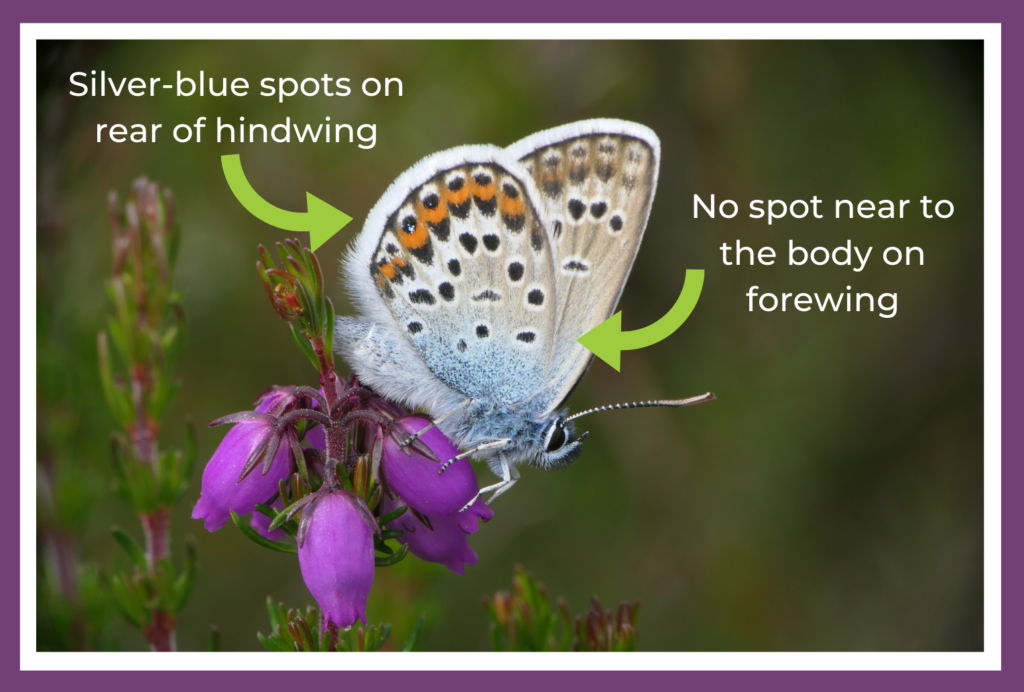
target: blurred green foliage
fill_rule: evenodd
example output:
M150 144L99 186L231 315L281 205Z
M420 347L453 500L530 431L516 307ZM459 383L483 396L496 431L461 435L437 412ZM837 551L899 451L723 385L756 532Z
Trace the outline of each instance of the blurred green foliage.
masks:
M314 374L271 309L255 272L256 249L285 235L255 220L234 200L221 174L219 155L240 153L250 182L271 204L301 211L308 190L357 219L318 251L326 270L358 230L367 212L396 176L426 154L466 143L507 144L539 130L587 117L620 117L649 125L663 141L660 182L645 240L622 299L625 329L651 324L672 306L687 267L707 270L702 300L681 331L651 348L624 354L621 375L596 362L568 403L573 410L614 402L715 392L719 401L692 409L610 412L585 419L591 433L580 461L558 474L525 469L522 483L495 503L496 517L470 540L481 560L462 577L412 558L377 574L368 614L372 622L394 622L397 641L406 639L415 613L428 613L420 649L484 650L491 646L478 598L504 587L513 563L527 563L572 604L598 593L610 601L642 600L644 650L977 650L982 647L983 249L981 44L967 42L464 42L119 42L40 45L38 133L38 419L42 468L54 469L49 485L76 489L38 521L41 537L66 513L82 560L101 565L123 559L107 531L133 520L127 508L111 500L108 431L113 427L96 370L95 335L106 319L104 279L111 272L105 196L142 173L174 189L182 237L175 278L191 328L178 368L183 385L168 419L190 413L201 423L247 407L270 384L310 384ZM180 649L206 649L211 623L219 625L224 650L255 649L268 593L293 605L311 603L293 557L259 549L230 527L210 535L194 524L203 571L177 631ZM401 77L403 97L270 98L70 97L69 72L95 69L116 77L244 76L254 85L263 77ZM209 128L201 144L175 144L170 129L203 116L227 121L376 123L377 145L368 151L351 144L216 144ZM957 209L952 219L756 221L745 217L749 199L810 199L950 199ZM899 315L747 312L745 292L753 284L773 293L853 290L899 293ZM888 267L875 255L865 270L785 266L786 240L804 245L921 246L927 259L922 267ZM95 123L164 123L157 144L95 144ZM772 245L783 260L770 267L723 267L719 245L737 240L752 246ZM742 212L733 220L692 219L694 193L737 200ZM199 427L199 461L209 458L225 431ZM174 526L186 527L200 487L196 481L174 514ZM109 634L121 648L144 648L146 642L115 622ZM337 283L329 292L340 315L352 310ZM182 432L168 428L166 446L183 447Z
M269 651L293 652L375 652L386 648L394 651L394 646L389 641L392 626L383 624L365 626L358 623L347 630L341 630L332 623L328 623L328 629L323 629L321 610L314 606L307 607L305 612L286 607L281 603L275 604L272 598L268 596L266 606L270 621L271 633L269 637L257 632L258 641ZM400 651L413 651L424 625L425 615L421 613L413 625L410 635L401 647Z
M638 647L637 621L640 609L639 600L631 604L623 601L615 613L603 608L597 596L592 597L590 609L582 615L572 618L566 599L558 597L553 608L546 586L520 566L516 566L513 577L513 591L496 592L493 597L484 599L484 606L491 621L492 648L497 651L636 651Z

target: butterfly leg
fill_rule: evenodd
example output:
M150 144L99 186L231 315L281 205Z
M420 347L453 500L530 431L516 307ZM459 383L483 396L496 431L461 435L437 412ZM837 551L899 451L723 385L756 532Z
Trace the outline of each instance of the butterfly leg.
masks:
M504 467L508 469L510 478L506 479L501 486L497 488L491 496L485 503L489 505L498 497L513 487L520 477L518 469L513 465L509 465L502 454L502 459Z
M512 487L519 479L519 473L515 466L509 464L504 454L499 454L499 458L501 462L502 480L497 483L479 490L475 496L459 511L463 512L475 503L482 494L493 491L495 492L485 503L489 505L492 502L500 495Z
M466 399L446 413L436 418L428 425L410 436L400 443L399 449L403 450L409 445L416 441L420 436L432 429L471 402L473 399ZM408 451L406 454L409 455Z
M503 447L507 446L512 440L504 438L492 442L484 443L466 452L464 452L446 461L439 470L438 475L442 475L452 463L463 458L469 457L479 452Z

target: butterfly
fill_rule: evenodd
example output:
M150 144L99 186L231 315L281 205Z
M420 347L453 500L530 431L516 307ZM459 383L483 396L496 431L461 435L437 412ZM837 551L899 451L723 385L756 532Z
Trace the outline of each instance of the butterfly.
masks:
M576 340L608 318L616 307L639 249L654 198L659 171L660 141L653 131L639 123L595 118L536 133L505 148L487 145L461 146L428 156L400 175L371 210L363 228L343 258L344 283L360 316L336 318L335 348L365 384L387 398L428 411L437 426L465 452L457 456L484 459L501 481L479 492L494 491L488 503L513 486L520 476L516 465L525 463L548 469L566 466L580 455L587 432L577 436L572 420L586 413L613 408L699 403L707 397L606 406L569 417L562 407L591 364L593 355Z

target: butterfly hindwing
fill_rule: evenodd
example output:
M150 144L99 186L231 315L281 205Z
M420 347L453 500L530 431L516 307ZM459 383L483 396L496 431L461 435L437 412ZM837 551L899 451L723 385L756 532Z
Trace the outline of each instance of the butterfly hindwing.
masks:
M469 398L492 398L509 404L526 398L543 379L554 334L555 306L554 265L543 218L532 201L538 196L531 180L517 163L495 148L465 147L430 157L401 178L368 218L380 220L374 245L365 243L358 259L363 265L355 269L369 279L392 324L401 333L433 374L450 388Z
M657 184L660 143L655 133L643 126L618 120L592 120L571 124L536 134L514 144L505 150L524 165L540 193L538 205L547 221L548 236L553 248L557 304L554 319L555 338L543 387L537 394L545 400L549 412L559 406L588 368L593 355L577 342L578 338L611 316L618 302L642 240Z

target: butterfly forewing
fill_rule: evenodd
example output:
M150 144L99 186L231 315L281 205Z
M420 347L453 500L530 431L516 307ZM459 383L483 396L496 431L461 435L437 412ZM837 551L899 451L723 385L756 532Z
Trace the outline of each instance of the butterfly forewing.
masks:
M544 221L531 198L537 195L513 159L508 166L494 161L470 162L444 169L410 191L388 218L367 270L395 322L433 373L449 387L471 398L491 398L510 403L527 398L544 378L555 333L555 270Z
M655 134L645 127L619 121L599 120L577 123L534 135L508 148L509 153L518 158L535 181L554 256L556 300L554 328L559 337L553 341L545 387L539 395L547 400L549 411L559 406L588 368L592 355L575 340L611 316L618 302L642 240L656 187L660 144Z

